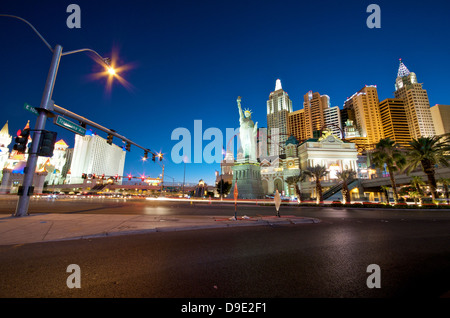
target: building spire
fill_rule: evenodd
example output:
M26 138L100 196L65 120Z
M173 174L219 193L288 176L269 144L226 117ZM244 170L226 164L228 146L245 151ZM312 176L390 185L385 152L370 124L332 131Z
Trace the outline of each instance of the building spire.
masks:
M280 79L278 79L277 78L276 83L275 91L282 89L282 87Z
M410 74L410 72L407 68L403 63L401 58L399 59L400 63L398 71L398 73L397 77L402 77L406 76Z
M0 136L9 136L9 133L8 120L3 127L0 132Z

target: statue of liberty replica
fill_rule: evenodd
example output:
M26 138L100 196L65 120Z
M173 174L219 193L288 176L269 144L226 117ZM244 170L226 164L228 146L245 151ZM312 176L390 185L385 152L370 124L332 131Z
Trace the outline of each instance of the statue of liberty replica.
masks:
M239 96L237 100L239 115L240 128L239 131L239 138L243 154L243 158L236 161L232 169L233 175L232 186L229 197L233 199L233 191L236 183L238 188L238 198L245 199L257 199L264 198L264 194L262 186L260 166L257 160L257 134L258 132L257 123L255 125L251 118L251 111L247 109L244 112L241 107L241 97Z
M255 163L257 162L257 150L256 146L257 142L257 131L258 133L257 124L258 123L254 124L251 118L251 111L247 108L243 113L241 106L241 97L239 96L237 100L240 118L239 120L240 124L239 134L240 140L241 145L243 152L244 161Z

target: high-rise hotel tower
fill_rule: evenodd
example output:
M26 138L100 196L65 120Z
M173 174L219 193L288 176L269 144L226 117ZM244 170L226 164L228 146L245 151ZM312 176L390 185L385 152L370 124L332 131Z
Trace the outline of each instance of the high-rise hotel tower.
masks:
M267 121L268 129L267 133L268 137L268 145L269 155L272 156L285 153L284 148L285 143L288 138L288 114L292 112L292 102L290 99L288 94L282 88L281 81L277 78L275 89L274 91L270 93L267 103Z
M405 106L405 111L410 133L412 138L426 137L435 135L435 130L431 113L427 91L422 88L422 84L418 83L416 75L414 72L410 72L400 59L400 63L395 84L395 93L394 91L395 98L403 99Z
M320 131L325 124L325 120L324 111L330 107L330 99L328 95L322 95L317 92L313 93L314 92L310 91L304 95L304 101L303 105L305 110L305 125L307 138L313 138L313 131Z
M344 104L344 109L349 110L354 114L355 123L359 130L360 137L366 138L366 148L373 148L378 141L384 137L379 107L379 100L376 86L372 85L366 85L366 86L346 100Z

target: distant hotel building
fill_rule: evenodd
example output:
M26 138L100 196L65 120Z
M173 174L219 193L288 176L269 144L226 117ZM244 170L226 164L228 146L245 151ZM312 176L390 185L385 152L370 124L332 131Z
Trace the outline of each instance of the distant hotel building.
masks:
M324 109L323 115L324 117L324 125L332 131L335 136L339 138L343 138L341 131L342 127L341 119L340 110L338 106L333 106L335 107L331 107Z
M296 139L301 142L310 138L315 138L314 132L323 130L326 127L332 130L333 134L340 138L341 138L341 116L339 107L330 107L330 99L328 95L321 95L320 93L309 91L304 97L303 109L289 113L288 118L288 127L289 135L295 136Z
M431 113L435 129L435 131L436 135L440 135L448 133L450 133L450 105L446 105L436 104L436 105L430 108Z
M120 147L113 144L111 145L107 143L105 139L89 131L88 131L86 136L75 135L75 143L70 170L70 184L83 183L82 174L95 174L100 176L104 174L107 177L118 175L119 176L123 176L126 152ZM121 180L119 180L119 184L121 184Z
M406 116L405 105L404 101L401 99L388 98L380 102L379 106L383 132L384 132L384 138L388 138L394 141L401 146L407 146L410 141L412 140Z
M427 91L422 88L422 84L417 82L417 78L415 73L408 70L401 60L395 84L395 91L394 93L395 97L404 100L406 115L409 126L411 137L416 139L420 137L435 136L435 130L431 113Z
M12 140L12 136L9 134L8 121L4 124L4 125L2 129L0 131L0 180L1 180L3 173L3 169L7 163L10 153L9 146Z
M321 95L316 92L309 91L308 93L304 95L304 103L303 103L305 115L305 122L306 134L307 138L313 138L313 132L321 130L325 123L324 118L324 111L329 108L330 102L329 96L325 95Z
M289 113L288 118L288 129L289 135L293 135L300 142L305 140L308 139L306 131L305 110L301 109L296 111Z
M288 114L292 112L292 102L290 99L288 94L282 89L281 82L278 78L276 81L275 91L271 92L269 96L269 100L267 102L267 121L268 129L267 133L268 137L268 150L270 156L284 154L284 145L288 137Z
M354 114L354 122L359 131L360 137L366 138L366 145L369 149L374 147L374 146L379 140L383 138L383 132L379 108L379 100L376 86L372 85L366 85L366 86L346 100L344 104L344 109L346 109L348 114ZM353 120L349 115L348 119Z

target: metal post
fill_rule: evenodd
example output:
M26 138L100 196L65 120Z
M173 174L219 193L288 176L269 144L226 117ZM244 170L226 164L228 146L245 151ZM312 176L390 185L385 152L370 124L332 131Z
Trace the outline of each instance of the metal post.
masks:
M182 192L182 196L184 199L184 195L185 191L184 193L185 183L185 178L186 166L186 162L184 162L184 172L183 181Z
M160 197L164 196L163 195L163 190L164 174L164 166L166 165L162 165L162 179L161 184L161 188L160 192L161 190Z
M35 132L33 136L32 143L28 155L27 165L24 171L23 183L22 184L23 191L20 195L16 209L15 216L25 216L28 211L29 202L30 188L32 186L38 158L37 154L42 130L44 130L47 118L47 109L49 109L57 73L62 52L62 46L56 45L53 51L53 55L42 98L39 111L39 115L36 122L35 128Z

